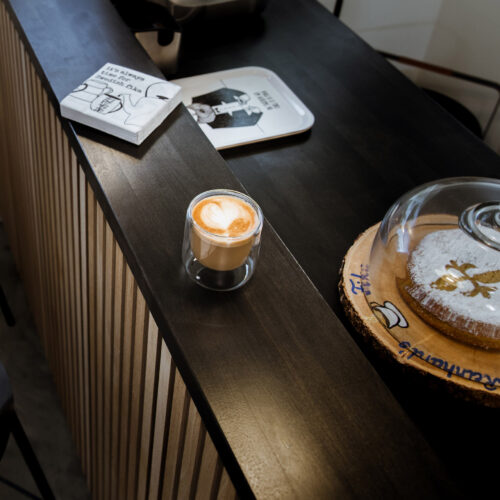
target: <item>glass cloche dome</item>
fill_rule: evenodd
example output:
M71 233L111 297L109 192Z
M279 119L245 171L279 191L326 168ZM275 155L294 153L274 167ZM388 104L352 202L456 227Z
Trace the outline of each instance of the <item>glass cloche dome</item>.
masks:
M410 326L419 333L425 345L425 336L437 332L444 342L454 341L473 348L500 349L500 181L495 179L462 177L445 179L416 188L399 199L389 210L378 228L370 253L368 267L370 293L365 293L365 297L378 320L401 342L407 337L405 330Z

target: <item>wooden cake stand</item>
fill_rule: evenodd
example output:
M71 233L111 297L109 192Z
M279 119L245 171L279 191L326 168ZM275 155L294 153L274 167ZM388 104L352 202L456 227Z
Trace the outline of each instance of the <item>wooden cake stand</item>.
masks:
M370 282L370 253L379 223L361 234L349 250L344 259L339 286L342 303L347 315L354 326L377 350L381 350L402 365L418 371L421 375L429 375L444 385L447 390L461 397L489 406L500 407L500 351L477 348L454 340L437 331L414 313L401 297L396 284L394 274L389 271L386 278L377 283Z

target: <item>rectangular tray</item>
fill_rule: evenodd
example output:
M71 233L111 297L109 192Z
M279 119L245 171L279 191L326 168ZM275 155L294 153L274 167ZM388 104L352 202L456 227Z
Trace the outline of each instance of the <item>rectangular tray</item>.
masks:
M304 132L311 128L314 122L314 116L302 102L274 72L261 67L244 67L175 80L171 81L182 88L182 100L203 131L217 150Z

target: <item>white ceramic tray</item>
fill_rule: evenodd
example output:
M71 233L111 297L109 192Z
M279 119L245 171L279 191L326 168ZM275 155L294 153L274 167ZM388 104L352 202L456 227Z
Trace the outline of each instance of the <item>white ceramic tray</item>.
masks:
M261 67L245 67L185 78L171 81L182 87L182 100L216 149L222 149L303 132L311 128L314 122L314 116L302 102L274 72Z

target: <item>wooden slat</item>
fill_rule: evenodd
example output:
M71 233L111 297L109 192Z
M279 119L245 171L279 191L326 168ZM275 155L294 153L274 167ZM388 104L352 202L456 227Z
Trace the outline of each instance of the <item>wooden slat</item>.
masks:
M222 469L217 452L210 437L206 435L202 457L200 473L196 493L195 500L212 500L216 498L219 487L222 471Z
M49 299L47 289L48 282L47 273L48 275L47 255L45 241L45 204L43 194L43 172L41 167L43 155L40 132L40 118L38 96L38 88L39 84L37 75L33 66L30 66L30 92L32 99L33 126L34 144L35 149L34 154L33 176L36 194L36 210L38 241L38 260L40 268L39 277L39 281L40 288L38 292L41 314L38 320L39 331L46 355L49 356L49 347L47 342L49 317Z
M9 36L10 40L11 59L9 63L11 67L11 80L13 87L13 93L12 112L11 116L12 124L18 132L11 142L11 146L14 152L14 158L19 168L17 175L13 175L11 180L13 188L16 193L16 199L20 199L21 203L15 203L14 209L19 220L26 221L25 208L22 178L22 174L24 161L23 156L23 151L20 146L23 142L23 128L21 123L19 110L16 104L20 98L19 77L17 69L18 50L15 30L9 29ZM17 243L17 256L18 266L23 268L22 275L26 264L24 252L24 248L21 242L25 237L24 227L19 227L17 234L18 238Z
M153 435L155 410L157 401L155 395L157 394L159 367L161 352L161 339L159 335L158 328L150 312L148 319L147 344L146 349L144 391L142 409L143 413L139 457L138 475L137 498L147 498L148 483L151 460L152 443Z
M47 347L50 358L52 369L56 372L57 361L56 354L56 343L54 337L55 328L54 313L54 297L53 272L54 260L52 255L51 242L51 192L49 188L50 182L48 163L48 149L49 145L47 140L46 133L48 127L44 105L44 92L40 81L37 77L38 132L41 149L40 165L39 166L42 178L41 187L41 193L43 206L42 210L43 218L43 229L46 271L45 280L45 290L48 301L47 305L46 342Z
M7 63L0 67L0 209L15 259L24 281L28 299L92 495L96 499L234 498L234 489L220 461L193 402L164 342L120 248L70 145L56 112L2 2L0 2L0 58Z
M41 275L42 271L41 256L41 252L36 250L41 246L39 230L39 220L38 197L35 168L37 161L35 138L34 111L33 95L34 91L32 79L33 76L32 67L25 49L23 49L22 60L23 58L23 80L25 111L25 118L28 128L28 142L27 149L29 154L27 160L26 168L27 172L26 176L29 184L29 197L31 201L31 217L32 245L31 250L32 262L33 282L29 300L34 309L34 315L37 320L37 325L40 330L43 322L44 313L43 309L44 297L40 297L37 301L37 295L41 288Z
M104 402L103 398L104 394L103 374L104 358L104 333L103 329L104 315L104 278L105 254L104 241L105 235L104 216L98 204L95 204L96 216L96 222L95 233L96 237L95 246L95 272L96 286L95 291L96 295L95 300L96 313L95 320L94 346L95 366L95 382L94 386L95 392L95 456L96 463L95 492L95 498L103 498L103 493L102 489L103 481L104 462L103 451L104 440L103 429L104 420L103 409Z
M33 236L33 246L32 253L34 261L34 265L33 270L35 274L34 279L34 286L29 299L30 303L33 304L36 323L42 337L43 323L44 315L42 303L44 302L44 298L36 299L36 295L41 288L42 264L41 252L39 250L41 246L39 228L40 224L39 211L39 196L37 182L37 173L35 169L37 162L36 128L34 121L35 114L33 76L31 66L29 62L28 56L24 53L25 89L25 93L27 110L26 112L29 117L29 157L27 167L28 175L30 186L30 197L32 198Z
M0 31L0 58L5 61L7 58L7 48L5 40L5 36L7 21L5 7L0 3L0 24L2 28ZM6 118L0 120L0 153L3 161L7 161L8 157L7 148L7 143ZM7 112L6 106L7 86L4 84L0 86L0 116L7 117ZM9 212L5 195L0 196L0 216L6 217ZM3 167L0 171L0 185L5 186L7 185L7 180L8 170ZM0 67L0 81L5 82L5 64ZM7 189L3 188L3 192Z
M80 248L79 194L78 181L79 175L77 159L72 150L70 148L70 182L72 213L72 227L73 231L72 236L73 240L72 244L73 262L73 306L74 328L73 332L74 352L74 356L73 361L74 365L75 383L74 392L75 396L76 418L75 440L78 451L81 454L83 439L83 408L84 410L82 391L82 352L81 347L82 325L81 294L81 267L79 247Z
M68 372L69 386L69 392L68 396L71 415L71 432L75 437L77 434L77 414L78 412L76 404L77 399L76 390L77 384L75 368L76 364L75 353L75 337L74 332L76 332L74 295L75 286L73 253L72 249L73 239L73 206L71 200L72 195L71 178L71 167L70 152L66 138L58 120L58 133L62 139L63 158L62 167L64 174L64 203L66 234L65 237L65 260L66 288L65 307L67 311L67 329L65 333L67 340Z
M89 310L88 291L89 287L88 270L88 241L87 228L88 224L87 215L87 208L88 202L87 197L88 191L86 181L82 170L80 167L78 176L79 186L80 250L81 294L81 300L82 334L80 340L82 359L80 371L82 388L81 393L81 398L83 421L82 431L83 441L82 458L83 470L86 475L90 484L91 458L90 433L90 402L89 379L89 343L88 339L89 323Z
M189 405L187 425L179 482L178 495L179 498L192 498L196 492L200 470L201 460L206 433L199 414L192 400L190 400Z
M184 445L185 432L187 423L187 416L189 405L189 397L184 383L178 371L176 369L174 381L174 390L172 400L172 407L169 430L167 448L163 478L162 498L177 498L178 485Z
M102 489L102 498L110 498L111 479L111 450L112 408L113 386L112 387L113 363L113 332L114 312L113 303L115 283L115 250L116 243L109 225L105 222L105 259L104 282L104 328L103 332L104 348L104 367L103 381L104 385L103 430L103 447L102 451L104 459L104 463Z
M88 439L90 444L91 467L89 471L89 484L91 489L91 493L95 496L97 489L97 422L96 414L97 410L96 399L96 311L96 230L96 201L93 195L90 185L87 185L87 205L88 269L88 309L89 313L88 336L89 376L89 426L90 430Z
M131 373L133 340L132 337L134 332L137 294L137 289L130 268L126 265L125 282L125 294L122 312L123 316L123 332L122 371L120 380L122 387L121 391L120 420L120 444L119 467L119 478L122 478L117 485L118 493L118 498L122 499L126 498L128 482L127 478L129 446L129 432L130 416L131 394Z
M17 174L14 178L15 182L14 188L20 203L17 203L17 217L23 221L23 226L18 233L19 253L20 266L22 270L22 276L26 285L28 295L30 294L31 274L31 264L32 260L30 254L31 237L30 233L31 219L29 215L29 206L30 202L28 198L26 172L27 156L27 148L22 145L29 143L26 132L26 117L24 113L25 108L24 104L25 98L23 94L22 67L22 50L17 33L13 29L12 33L13 55L13 62L14 66L11 70L14 84L14 105L16 111L14 117L14 126L18 131L14 145L17 151L18 162L20 166Z
M120 442L120 426L121 414L120 410L122 385L121 386L122 366L122 357L123 347L122 343L123 319L123 308L125 289L125 268L124 257L118 245L115 245L115 284L113 302L114 319L113 326L113 353L112 376L112 389L111 442L111 480L109 498L117 500L118 496L119 470L119 459L121 451Z
M217 495L217 500L234 500L236 497L236 493L234 487L226 470L223 469L221 478L219 488Z
M5 143L5 148L6 156L4 161L13 164L15 157L12 150L13 146L12 141L17 140L9 132L10 123L15 115L12 109L14 101L12 94L13 85L12 78L12 74L8 69L12 64L13 52L11 46L11 33L13 28L11 23L7 23L3 30L4 37L2 45L5 49L3 59L5 62L3 66L4 70L2 75L3 83L11 93L4 96L4 106L6 114L5 121L5 129L8 139ZM5 220L5 225L10 237L10 244L14 258L17 262L18 256L18 237L14 220L15 215L13 183L11 177L11 170L7 169L4 176L3 182L5 189L3 196L5 200L5 209L6 213Z
M153 443L151 459L151 468L149 484L148 498L151 500L159 498L161 479L163 454L167 437L166 430L169 425L175 368L166 346L162 341L159 368L159 375L154 429L153 434Z
M68 375L68 345L66 333L68 327L67 322L66 293L66 275L65 249L66 229L65 218L63 158L61 140L57 127L57 120L53 107L49 104L48 108L50 125L50 133L53 140L53 156L51 163L53 173L55 200L55 231L53 235L57 259L57 266L54 280L57 285L57 305L58 315L56 335L58 339L60 364L60 378L59 383L61 387L62 402L71 426L71 408L69 402L69 387L70 381Z
M127 497L131 500L137 498L137 481L138 475L140 446L143 414L141 401L144 390L144 375L146 348L146 343L148 335L148 313L146 303L140 291L137 292L135 319L135 324L133 336L131 376L131 391L130 414L129 439L129 448Z
M55 382L58 387L61 398L61 402L65 408L65 401L61 386L61 380L64 375L62 368L62 343L59 338L61 317L60 294L60 252L58 248L58 217L59 195L57 187L59 173L56 167L57 150L55 133L53 129L53 124L50 113L51 107L47 94L42 92L44 126L44 139L47 145L46 154L46 168L48 175L47 197L49 202L49 230L48 234L49 252L49 261L51 264L50 288L52 289L52 314L53 322L50 331L51 341L54 345L55 359L54 370L55 368Z

